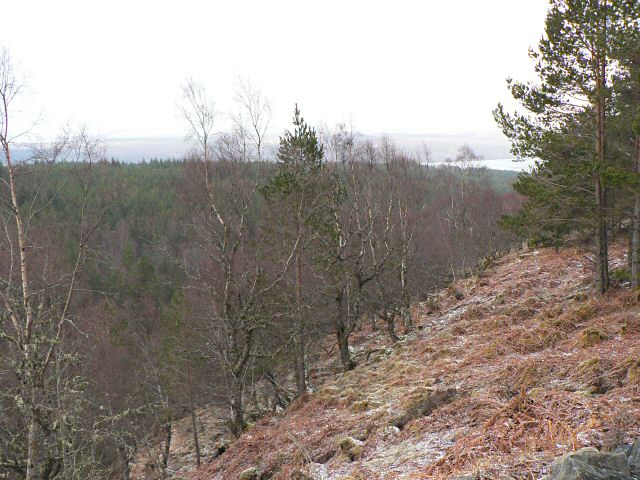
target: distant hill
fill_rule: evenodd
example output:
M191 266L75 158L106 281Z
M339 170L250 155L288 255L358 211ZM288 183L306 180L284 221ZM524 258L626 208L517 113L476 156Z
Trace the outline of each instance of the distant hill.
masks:
M533 162L514 162L505 139L500 135L493 133L471 133L439 134L391 134L387 135L400 148L414 154L423 154L425 145L431 155L431 162L440 163L454 157L458 149L468 143L474 151L483 157L482 164L490 169L519 171L528 169ZM108 157L127 162L138 162L151 159L180 159L188 152L191 147L188 141L183 137L173 136L156 137L106 138L105 142L108 150ZM17 159L23 159L29 156L30 150L26 148L18 148L13 152ZM268 138L268 150L275 152L278 140L277 135L273 135ZM364 135L376 143L386 134L368 134Z

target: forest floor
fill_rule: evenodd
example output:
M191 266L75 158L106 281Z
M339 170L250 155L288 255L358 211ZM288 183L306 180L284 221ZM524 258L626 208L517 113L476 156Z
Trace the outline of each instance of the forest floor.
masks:
M188 475L191 480L237 479L242 471L254 466L264 479L444 479L474 473L480 478L540 478L553 457L583 446L608 448L640 435L640 303L638 294L618 282L605 297L594 296L591 286L592 266L588 253L573 249L561 251L543 250L510 253L491 266L483 276L462 280L438 295L437 301L414 306L415 329L394 345L382 331L373 331L369 325L354 334L353 341L359 366L349 373L339 373L331 350L332 338L327 340L323 363L314 373L317 391L301 398L283 412L271 414L257 421L221 456ZM611 266L614 272L627 264L621 245L613 245Z

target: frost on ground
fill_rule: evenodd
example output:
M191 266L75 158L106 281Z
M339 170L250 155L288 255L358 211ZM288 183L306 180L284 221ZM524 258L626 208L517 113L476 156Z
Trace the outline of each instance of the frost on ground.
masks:
M264 478L281 479L309 478L320 479L411 479L452 478L459 475L482 472L489 478L540 478L553 457L583 446L610 447L640 435L640 308L638 296L620 284L603 298L592 295L590 263L583 251L542 251L513 253L498 261L483 277L463 280L439 294L436 306L423 304L414 306L416 329L395 345L368 325L353 336L359 368L340 374L334 360L327 357L316 370L317 391L296 401L284 412L263 417L220 457L189 475L193 480L234 479L245 469L256 466ZM339 446L348 437L360 448L352 456L345 455ZM613 269L626 265L621 246L613 247Z

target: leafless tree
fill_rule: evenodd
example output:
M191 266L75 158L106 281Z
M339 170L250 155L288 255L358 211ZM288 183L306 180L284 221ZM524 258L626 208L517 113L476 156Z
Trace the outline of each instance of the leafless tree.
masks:
M6 342L8 366L15 380L14 387L4 398L22 416L17 425L24 423L24 433L18 429L13 438L12 458L5 458L0 451L0 467L20 473L28 480L40 475L54 476L53 472L64 471L71 476L74 452L71 439L73 434L61 417L65 411L51 406L67 404L69 392L62 388L63 380L60 362L68 359L62 347L66 331L73 326L73 300L86 259L88 243L101 220L103 214L91 214L90 200L95 181L93 170L94 163L103 158L102 145L83 130L77 135L64 134L56 142L43 148L31 147L32 157L19 162L14 155L15 138L10 129L14 104L22 90L8 52L4 50L0 55L0 141L6 167L6 177L0 177L0 216L4 236L1 248L7 252L3 257L0 296L0 341ZM41 225L46 213L67 185L66 181L56 186L49 185L50 173L60 159L80 165L68 182L77 181L80 193L79 211L75 226L66 233L75 243L74 260L70 270L62 271L55 252L49 245L53 239L42 238L45 232ZM54 447L51 438L61 441L61 449ZM25 184L32 184L32 191L24 190ZM60 232L49 232L50 236Z
M255 160L259 162L263 160L264 156L265 141L266 133L272 117L271 105L259 89L258 89L247 79L238 78L237 85L236 101L240 108L238 113L232 116L237 130L246 133L251 142L256 154Z
M212 119L211 104L200 89L199 94L188 96L189 104L184 110L186 120L192 129L200 129L192 134L198 143L197 155L191 165L193 191L190 200L193 213L192 227L199 250L203 255L186 262L185 268L208 299L207 313L210 318L208 333L212 350L225 375L232 426L236 433L241 433L245 422L245 388L249 368L255 356L258 333L271 320L265 317L264 302L268 295L282 281L292 262L300 240L294 241L290 251L270 270L265 268L265 238L255 231L249 231L248 218L256 206L261 164L251 162L244 154L244 138L229 141L229 137L222 137L226 147L221 152L234 152L231 158L223 156L214 160L208 154L213 123L197 119ZM224 181L224 177L235 179L233 185ZM233 150L233 145L241 146L241 151ZM234 135L244 135L242 129Z
M464 145L459 150L455 158L447 160L450 175L449 190L450 202L447 209L443 213L449 232L448 239L450 256L449 267L454 281L458 273L465 274L468 267L467 263L468 259L467 244L469 236L472 235L473 225L470 218L470 210L468 194L468 186L472 174L479 172L481 157L471 149L470 145Z

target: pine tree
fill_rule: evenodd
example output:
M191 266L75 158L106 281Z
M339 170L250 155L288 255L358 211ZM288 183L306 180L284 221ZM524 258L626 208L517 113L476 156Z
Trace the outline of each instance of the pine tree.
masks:
M622 152L626 167L631 172L627 177L625 185L632 193L632 202L630 246L630 266L632 286L637 289L640 285L640 31L636 30L636 35L631 37L620 48L618 58L623 68L614 79L613 85L615 94L614 109L615 116L613 126L616 132L614 140L618 151Z
M529 114L508 114L500 104L494 113L496 120L512 143L512 151L519 157L532 157L541 159L543 169L553 169L563 158L557 142L563 142L576 130L588 131L593 145L589 156L581 167L585 167L591 179L592 208L591 217L595 248L596 289L602 293L608 289L607 196L608 179L620 176L613 166L607 146L607 130L611 107L612 91L610 81L612 74L618 67L616 56L619 46L636 29L640 3L636 1L614 0L552 0L546 20L545 34L535 51L531 50L530 55L536 62L535 70L539 78L539 84L508 81L512 95L526 108ZM585 114L590 123L585 125Z
M324 150L318 139L315 129L309 126L301 115L297 103L294 110L293 131L286 131L280 139L278 154L278 171L261 190L275 214L272 224L277 223L284 230L280 236L289 236L300 243L295 253L295 304L293 317L295 321L293 336L295 348L296 382L298 396L307 391L306 374L307 319L303 304L303 260L305 251L312 239L326 229L327 224L328 205L326 201L327 184L323 171Z

